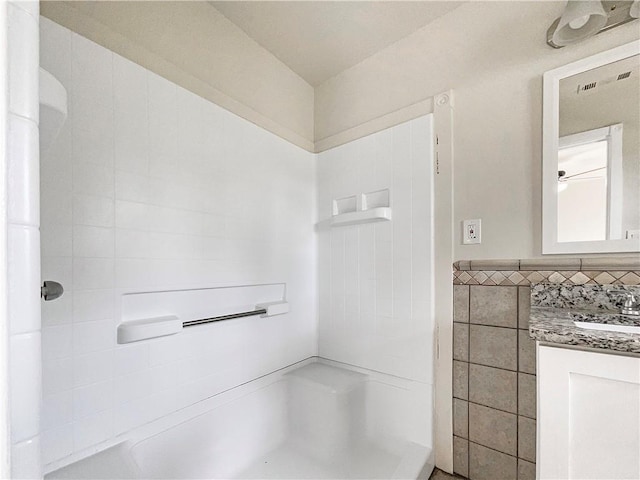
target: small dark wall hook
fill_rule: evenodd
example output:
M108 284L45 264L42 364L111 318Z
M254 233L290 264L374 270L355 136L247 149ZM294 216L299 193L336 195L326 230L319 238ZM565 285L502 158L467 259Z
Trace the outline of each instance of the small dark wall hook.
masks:
M41 290L41 297L46 301L51 301L56 299L63 295L64 291L63 287L60 283L53 281L44 281Z

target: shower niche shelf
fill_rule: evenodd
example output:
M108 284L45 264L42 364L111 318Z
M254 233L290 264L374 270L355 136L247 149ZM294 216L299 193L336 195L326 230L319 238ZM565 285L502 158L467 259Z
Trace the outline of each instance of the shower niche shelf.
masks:
M333 202L333 215L329 224L333 227L356 225L375 222L388 221L392 220L392 212L390 206L390 195L388 189L336 199Z
M374 222L390 221L392 217L392 212L390 207L379 207L371 209L339 214L332 217L331 222L331 227L336 227L352 225L356 225Z

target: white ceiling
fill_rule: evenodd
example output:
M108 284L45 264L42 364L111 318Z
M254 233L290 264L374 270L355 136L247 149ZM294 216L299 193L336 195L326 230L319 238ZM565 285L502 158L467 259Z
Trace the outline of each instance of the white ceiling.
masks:
M463 2L453 1L210 1L215 8L263 47L268 50L311 85L316 86L458 7Z

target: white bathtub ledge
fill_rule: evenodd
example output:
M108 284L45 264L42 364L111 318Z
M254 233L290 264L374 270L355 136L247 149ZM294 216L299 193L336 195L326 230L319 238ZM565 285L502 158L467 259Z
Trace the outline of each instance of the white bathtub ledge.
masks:
M284 375L290 378L300 380L315 386L330 390L333 393L345 393L352 390L368 380L368 375L327 365L320 363L312 363L303 367L290 371Z
M119 479L140 479L144 478L130 454L130 445L125 442L105 450L79 461L45 475L45 480L67 480L72 479L103 480L116 478Z

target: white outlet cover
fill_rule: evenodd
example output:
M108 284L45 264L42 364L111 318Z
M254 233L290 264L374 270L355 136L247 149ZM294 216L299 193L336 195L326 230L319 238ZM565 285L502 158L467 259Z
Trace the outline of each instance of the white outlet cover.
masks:
M481 244L481 219L472 219L463 221L462 242L464 244Z

